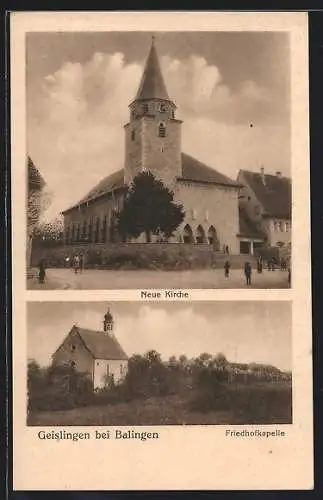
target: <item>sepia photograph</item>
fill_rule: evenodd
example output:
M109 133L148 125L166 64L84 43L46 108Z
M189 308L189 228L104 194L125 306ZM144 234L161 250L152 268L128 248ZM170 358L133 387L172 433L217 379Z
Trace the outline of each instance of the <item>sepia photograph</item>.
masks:
M33 426L126 426L292 424L292 372L291 303L254 301L224 302L156 303L144 304L137 302L88 303L78 302L33 302L28 304L27 317L28 366L27 370L28 396L27 425Z
M50 32L26 33L26 175L28 179L27 226L27 288L31 290L177 288L203 289L242 288L285 289L291 286L292 189L291 158L291 86L290 33L281 31L183 32L176 31Z

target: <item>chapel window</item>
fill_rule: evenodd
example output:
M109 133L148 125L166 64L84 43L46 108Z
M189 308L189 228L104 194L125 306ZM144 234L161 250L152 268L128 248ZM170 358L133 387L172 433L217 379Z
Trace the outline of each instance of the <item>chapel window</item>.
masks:
M134 128L131 132L131 140L134 141L135 139L135 132Z
M160 122L158 126L158 136L161 137L165 137L166 135L166 128L165 123L161 122Z
M149 107L147 103L144 103L142 107L143 111L144 114L148 114L149 111Z

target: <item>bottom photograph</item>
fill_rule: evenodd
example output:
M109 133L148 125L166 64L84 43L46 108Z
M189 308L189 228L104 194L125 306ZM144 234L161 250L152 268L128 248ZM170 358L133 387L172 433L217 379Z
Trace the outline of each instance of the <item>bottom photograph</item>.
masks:
M27 308L28 363L27 368L27 426L76 426L201 425L292 424L292 314L290 302L237 301L159 303L124 302L29 302Z

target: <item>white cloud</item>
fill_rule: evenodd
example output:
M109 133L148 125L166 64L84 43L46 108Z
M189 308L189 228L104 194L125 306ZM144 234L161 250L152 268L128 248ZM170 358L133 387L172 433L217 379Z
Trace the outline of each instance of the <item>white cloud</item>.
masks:
M269 311L262 315L257 314L256 308L253 315L249 310L241 311L236 315L218 312L212 317L197 311L191 306L176 309L171 311L165 307L152 307L148 305L138 305L137 317L132 314L115 314L115 334L124 349L129 356L136 353L142 354L154 348L166 361L172 354L177 356L184 354L189 357L195 357L204 351L215 355L222 351L230 361L251 362L262 362L272 364L284 369L290 369L291 355L289 324L280 316L274 319ZM55 351L74 324L86 328L97 330L102 330L102 313L85 306L77 305L72 308L72 312L67 316L58 312L52 320L45 319L46 325L29 326L28 355L44 365L49 364L51 354ZM278 340L280 348L276 349Z
M123 126L128 118L128 105L135 95L143 69L143 63L126 63L122 53L107 54L95 53L90 61L84 64L67 62L56 73L46 76L43 82L41 95L33 96L34 102L28 102L28 151L56 195L47 217L51 217L79 199L100 179L123 166L124 148ZM289 147L288 130L282 125L269 125L270 110L274 106L267 91L252 81L243 82L238 89L230 89L224 82L218 68L208 64L203 57L192 56L186 60L181 61L163 57L161 61L169 94L178 105L178 116L183 119L183 150L194 155L232 177L236 176L239 168L259 168L260 162L270 170L278 170L288 173L289 163ZM254 126L251 130L248 125L252 120Z

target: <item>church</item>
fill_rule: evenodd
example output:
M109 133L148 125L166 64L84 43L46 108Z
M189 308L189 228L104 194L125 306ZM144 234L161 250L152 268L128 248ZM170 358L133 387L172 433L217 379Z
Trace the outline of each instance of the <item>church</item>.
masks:
M153 38L141 81L136 96L129 105L129 121L124 126L125 141L124 168L113 173L103 179L76 204L63 212L64 220L64 236L65 244L86 243L106 243L119 241L116 224L117 215L121 208L129 186L135 176L142 171L150 171L174 192L174 201L183 205L185 213L185 219L176 230L170 242L183 243L212 244L216 250L226 248L232 253L240 253L239 200L240 183L183 152L181 147L182 121L177 118L176 104L169 95L162 75L154 38Z
M88 376L92 383L93 391L102 388L112 382L119 383L125 378L128 368L128 357L119 343L114 332L114 320L109 308L103 319L103 331L85 329L75 325L71 329L63 341L52 356L52 366L70 366L80 373Z

